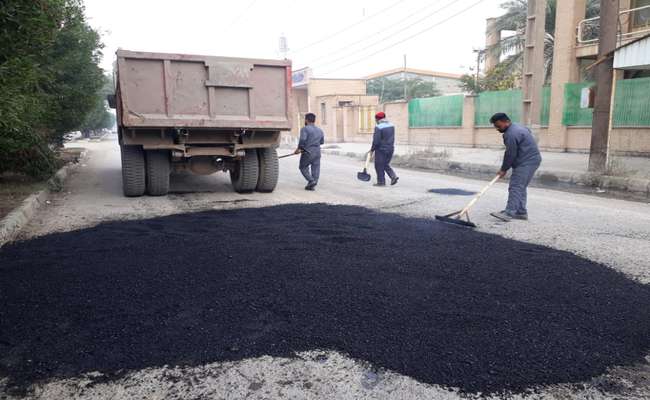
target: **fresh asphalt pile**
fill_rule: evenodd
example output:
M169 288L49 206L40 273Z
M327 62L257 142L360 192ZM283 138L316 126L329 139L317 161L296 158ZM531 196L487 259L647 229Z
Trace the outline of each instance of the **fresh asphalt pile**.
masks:
M0 378L5 376L16 391L40 380L73 376L94 370L113 376L134 370L165 365L193 365L267 355L288 357L301 350L330 349L428 383L454 387L470 393L523 392L547 384L583 381L605 372L608 367L641 362L650 347L650 288L606 267L571 254L431 221L372 211L360 207L311 204L194 213L145 220L110 222L90 229L49 235L0 249Z

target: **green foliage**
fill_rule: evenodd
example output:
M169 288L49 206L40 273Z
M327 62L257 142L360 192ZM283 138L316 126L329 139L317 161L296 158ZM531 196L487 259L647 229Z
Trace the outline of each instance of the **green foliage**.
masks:
M101 46L99 35L85 22L81 0L3 0L0 4L0 71L0 113L0 172L9 171L23 172L35 176L47 176L56 168L57 162L52 149L61 143L63 135L69 131L78 129L86 119L88 114L96 105L96 96L103 83L102 72L98 66Z
M104 76L102 89L95 95L95 105L87 115L80 129L83 132L93 132L111 128L115 122L115 118L113 114L108 111L106 100L106 95L114 92L112 81L112 76Z
M476 81L476 76L467 74L461 77L461 86L464 91L475 94L485 91L491 91L508 90L514 88L520 76L519 72L513 72L509 65L504 62L496 66L483 76L479 76L478 85Z
M423 98L439 96L441 94L437 88L434 82L428 81L418 78L397 79L395 78L383 77L367 80L367 93L370 95L378 95L380 103L401 100L409 100L415 98ZM406 84L406 99L404 98L405 86Z

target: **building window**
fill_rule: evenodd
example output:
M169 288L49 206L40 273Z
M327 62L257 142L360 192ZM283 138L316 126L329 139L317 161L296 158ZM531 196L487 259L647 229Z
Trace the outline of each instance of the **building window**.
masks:
M632 8L648 7L640 10L632 11L632 27L637 28L650 27L650 0L634 0L632 3Z
M359 106L359 133L372 133L374 130L374 117L376 110L376 106Z
M321 124L325 125L326 123L326 103L320 103L320 104Z

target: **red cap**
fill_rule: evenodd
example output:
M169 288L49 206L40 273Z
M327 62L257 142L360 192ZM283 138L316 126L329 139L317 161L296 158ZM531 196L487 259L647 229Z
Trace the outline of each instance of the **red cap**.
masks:
M386 118L386 114L383 112L377 112L375 116L376 119L379 120Z

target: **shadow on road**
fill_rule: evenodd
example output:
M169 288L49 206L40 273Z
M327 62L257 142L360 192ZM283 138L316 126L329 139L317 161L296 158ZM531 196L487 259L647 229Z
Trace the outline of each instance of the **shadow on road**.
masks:
M113 375L163 365L196 365L223 360L236 360L264 355L291 356L296 351L329 348L429 383L459 388L467 392L523 391L536 385L582 381L605 372L607 367L639 362L650 348L650 288L603 266L571 254L430 221L374 212L360 207L313 204L194 213L144 220L108 223L80 231L53 234L2 248L0 255L0 374L8 378L16 391L38 380L73 376L94 370Z

